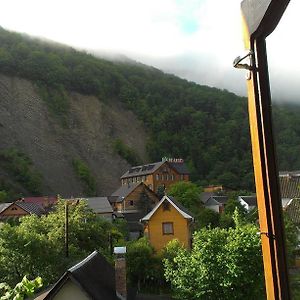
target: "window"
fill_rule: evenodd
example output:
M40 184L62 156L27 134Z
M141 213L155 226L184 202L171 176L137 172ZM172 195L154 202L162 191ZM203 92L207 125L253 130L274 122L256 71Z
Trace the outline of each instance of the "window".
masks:
M133 206L134 205L134 201L132 200L130 200L129 203L130 206Z
M159 180L159 174L156 174L156 180Z
M180 176L180 180L184 180L184 175L182 173Z
M174 222L166 222L162 223L162 231L163 235L172 235L174 234L173 223Z
M12 207L11 210L17 210L17 208L16 207Z
M171 180L174 181L174 174L171 174Z

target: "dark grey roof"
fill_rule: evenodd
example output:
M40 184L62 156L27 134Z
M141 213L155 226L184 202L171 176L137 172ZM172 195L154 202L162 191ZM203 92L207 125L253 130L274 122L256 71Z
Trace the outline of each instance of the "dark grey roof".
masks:
M202 192L200 198L203 203L206 203L209 198L215 195L215 193L213 192Z
M45 213L45 209L40 205L36 203L30 203L18 201L17 200L14 204L18 206L27 212L31 214L36 214L34 215L40 216Z
M174 162L168 162L168 164L172 167L180 174L190 174L190 173L185 163L183 162L178 163Z
M175 169L179 174L189 174L189 170L184 162L177 162L159 161L161 162L157 162L149 164L139 166L135 166L133 167L121 176L121 179L136 176L141 176L151 174L154 172L164 164L168 164L171 168Z
M257 200L256 196L238 196L243 200L250 206L257 206Z
M166 162L161 161L159 162L157 162L144 165L136 166L133 167L121 176L121 179L124 178L136 176L139 176L151 174L156 171L159 167L163 165Z
M139 183L132 183L124 185L123 185L116 190L111 196L114 196L119 197L113 202L122 202L124 198L128 196L131 192L135 190L135 188L141 184L144 184L141 182L137 182Z
M287 198L291 199L296 198L300 198L300 172L298 171L294 171L292 172L280 172L279 179L280 186L281 192L281 197L283 198Z
M206 206L204 207L211 206L221 205L221 203L217 201L212 197L210 197L205 203L204 205Z
M187 214L194 218L194 215L186 208L172 196L168 196L169 199L181 210Z
M52 299L59 290L68 279L72 280L72 282L80 287L91 299L98 300L119 300L116 295L115 286L115 274L114 269L106 260L103 256L96 251L95 251L83 260L74 266L67 270L67 271L58 281L50 291L44 299Z
M226 204L227 200L228 202L228 197L226 196L212 196L213 199L221 204Z
M108 197L94 197L92 198L87 198L83 199L86 200L88 205L96 214L107 213L112 213L113 211L113 210L110 203L108 199Z

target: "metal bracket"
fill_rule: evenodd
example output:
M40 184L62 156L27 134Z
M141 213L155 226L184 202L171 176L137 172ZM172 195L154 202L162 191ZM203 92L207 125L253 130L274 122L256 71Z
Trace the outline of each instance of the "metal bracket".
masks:
M274 234L273 233L265 232L260 232L260 235L265 235L270 239L271 239L275 240L276 238Z
M236 68L241 69L245 69L247 70L246 79L249 80L251 79L251 71L255 70L254 69L253 56L254 54L252 50L251 50L242 56L237 56L233 62L233 67ZM246 60L246 59L249 60L245 63L241 63Z

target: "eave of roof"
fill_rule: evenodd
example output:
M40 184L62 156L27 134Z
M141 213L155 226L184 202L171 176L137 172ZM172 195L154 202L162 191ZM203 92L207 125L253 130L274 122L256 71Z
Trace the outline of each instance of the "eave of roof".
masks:
M189 219L194 220L194 217L189 214L185 211L184 212L183 207L179 208L179 205L175 202L173 197L165 195L149 213L140 220L143 221L148 221L154 214L164 201L166 200L182 215L185 219Z

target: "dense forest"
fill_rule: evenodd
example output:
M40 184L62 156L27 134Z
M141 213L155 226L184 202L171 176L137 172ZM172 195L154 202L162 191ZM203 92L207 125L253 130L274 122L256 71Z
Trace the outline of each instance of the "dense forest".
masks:
M96 95L99 100L109 104L118 101L128 109L133 111L144 123L149 135L147 150L150 161L157 161L166 156L183 158L188 164L193 180L201 185L212 184L222 184L230 188L253 190L253 175L250 145L247 105L247 100L227 91L200 85L163 72L157 69L134 62L109 61L60 45L52 44L15 33L0 28L0 72L10 76L17 76L34 81L40 94L47 103L50 111L61 117L68 113L68 101L66 95L70 90L86 95ZM300 169L300 157L298 153L300 141L300 125L298 118L300 107L293 105L277 105L273 107L280 170L291 170Z

